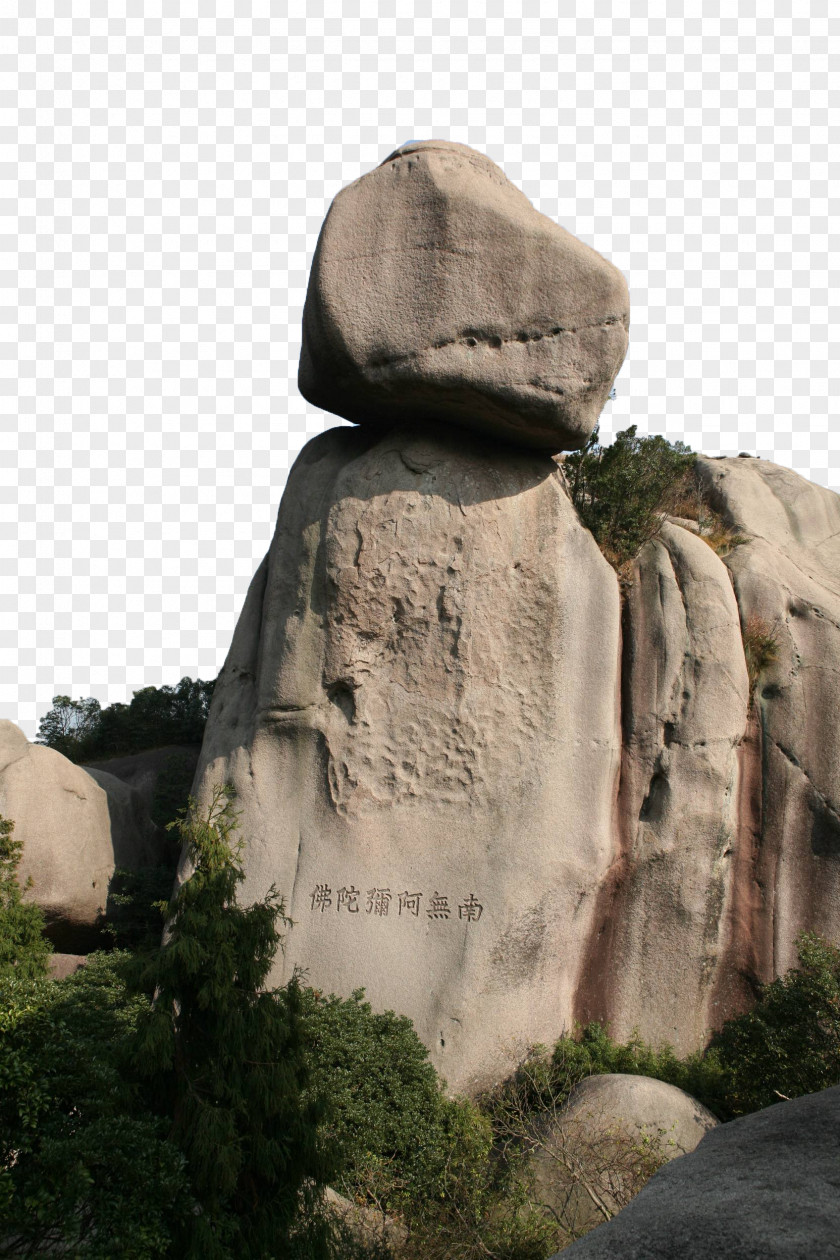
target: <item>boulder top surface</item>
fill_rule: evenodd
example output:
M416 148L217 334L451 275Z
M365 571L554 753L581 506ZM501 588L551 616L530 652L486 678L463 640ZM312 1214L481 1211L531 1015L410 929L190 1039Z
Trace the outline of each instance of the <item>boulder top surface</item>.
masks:
M580 447L592 432L627 350L630 298L624 277L610 262L537 210L490 158L464 145L443 140L413 141L396 148L380 165L337 193L327 215L313 262L304 314L299 386L306 400L356 423L388 428L397 423L435 421L473 430L513 444L553 452Z

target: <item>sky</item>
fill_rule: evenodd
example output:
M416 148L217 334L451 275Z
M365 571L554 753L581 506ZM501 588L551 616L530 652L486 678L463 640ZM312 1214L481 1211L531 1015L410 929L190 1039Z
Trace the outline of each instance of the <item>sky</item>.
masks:
M126 702L137 688L219 673L250 581L270 542L288 470L307 439L343 421L306 404L296 389L302 307L319 228L334 195L408 139L453 139L487 153L542 211L611 260L628 279L631 297L630 350L600 424L603 440L631 424L712 455L754 452L840 492L838 310L837 87L840 23L823 3L637 5L387 0L297 5L122 5L4 5L0 13L2 355L0 363L0 717L17 722L31 739L56 694Z

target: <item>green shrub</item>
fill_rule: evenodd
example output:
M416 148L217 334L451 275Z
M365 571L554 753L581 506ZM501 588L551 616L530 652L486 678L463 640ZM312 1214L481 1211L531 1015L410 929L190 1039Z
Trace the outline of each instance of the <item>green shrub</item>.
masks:
M799 966L762 988L755 1009L726 1023L710 1045L728 1079L728 1108L731 1115L739 1116L775 1103L784 1098L792 1098L840 1084L840 949L815 933L803 933L798 939Z
M36 904L24 902L18 878L18 870L22 856L22 841L13 839L14 822L0 816L0 985L14 976L21 978L36 978L46 974L51 945L43 934L45 925L43 913Z
M339 1187L349 1197L367 1198L385 1210L399 1209L411 1216L419 1206L443 1194L451 1181L468 1182L487 1159L491 1142L489 1125L468 1101L449 1099L410 1020L392 1012L374 1013L359 989L350 999L322 996L311 989L302 991L302 1030L308 1064L310 1096L325 1098L328 1106L326 1134L341 1153L344 1169Z
M90 955L86 966L64 981L14 979L0 983L0 1257L23 1257L64 1254L91 1260L153 1260L166 1254L178 1218L190 1214L193 1204L181 1152L167 1140L166 1124L139 1106L124 1067L139 1015L149 1005L146 997L130 994L125 977L126 954Z
M628 564L659 528L663 514L686 495L696 457L683 442L670 443L660 436L637 438L635 425L617 434L611 447L600 446L597 427L581 451L567 455L564 468L572 500L582 521L592 533L608 560L619 570Z

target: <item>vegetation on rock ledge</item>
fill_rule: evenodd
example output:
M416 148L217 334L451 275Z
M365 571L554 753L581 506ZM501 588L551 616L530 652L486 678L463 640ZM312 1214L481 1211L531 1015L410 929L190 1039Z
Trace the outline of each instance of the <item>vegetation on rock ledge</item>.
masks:
M597 427L581 450L567 455L564 464L565 475L573 503L583 523L592 533L607 559L619 570L633 560L643 546L658 530L664 513L671 510L693 483L692 473L696 456L684 442L671 443L659 435L639 438L635 425L618 433L610 446L601 446Z

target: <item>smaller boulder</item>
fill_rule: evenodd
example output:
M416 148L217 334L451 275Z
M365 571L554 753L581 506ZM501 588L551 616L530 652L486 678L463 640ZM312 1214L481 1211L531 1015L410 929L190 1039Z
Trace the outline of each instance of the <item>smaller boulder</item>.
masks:
M98 946L111 880L116 868L136 870L163 862L167 839L151 821L138 792L105 771L82 769L51 748L30 743L22 731L10 721L0 721L0 815L15 822L15 839L24 842L18 876L26 897L39 905L45 914L48 936L59 953L84 954Z
M90 771L99 770L120 779L138 792L149 815L158 826L165 826L176 818L179 810L186 807L201 749L201 744L168 745L118 757L87 763L84 768Z
M565 1106L539 1126L531 1168L536 1199L554 1212L574 1236L593 1227L618 1212L638 1191L663 1160L668 1161L694 1150L705 1134L718 1125L717 1119L699 1102L681 1089L656 1079L630 1074L603 1074L584 1079L571 1092Z
M49 974L52 979L59 980L65 979L74 974L82 967L86 965L87 959L86 955L82 955L62 953L53 953L49 960Z
M563 1118L590 1121L606 1128L619 1125L635 1137L662 1135L663 1151L670 1160L694 1150L702 1138L719 1123L715 1116L692 1096L675 1086L647 1076L628 1074L604 1074L587 1077L573 1089L563 1110Z

